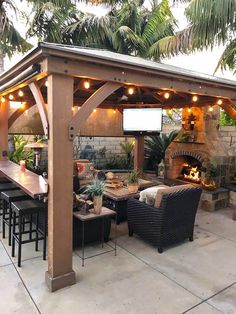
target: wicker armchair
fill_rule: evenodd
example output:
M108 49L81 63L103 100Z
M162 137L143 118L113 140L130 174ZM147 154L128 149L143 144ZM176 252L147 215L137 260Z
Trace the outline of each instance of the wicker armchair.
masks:
M159 253L163 253L163 248L182 241L187 238L191 241L193 241L194 222L198 205L202 191L200 188L191 188L167 194L164 194L161 201L160 207L158 208L150 206L135 199L130 199L128 202L127 210L129 233L130 237L135 233L145 240L151 243L157 247Z

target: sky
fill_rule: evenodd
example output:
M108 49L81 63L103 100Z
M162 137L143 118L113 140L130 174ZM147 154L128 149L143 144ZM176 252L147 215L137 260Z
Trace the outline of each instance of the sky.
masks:
M207 50L200 52L194 53L188 56L184 55L180 55L169 59L162 60L162 62L168 64L172 65L177 66L191 70L208 74L213 75L215 69L217 65L219 59L224 49L222 45L221 47L215 47L213 51ZM173 8L173 13L178 21L179 29L183 29L187 25L187 21L184 15L185 4L179 4L178 6ZM96 6L86 5L83 3L79 3L79 9L96 14L100 16L106 14L106 8L103 6ZM15 55L10 61L7 57L5 63L5 71L12 66L21 59L22 55ZM218 70L215 75L221 77L235 80L236 78L231 72ZM24 37L26 31L25 26L19 19L16 23L18 29ZM26 3L23 0L23 4L20 0L15 0L16 5L20 4L21 10L27 12L29 9ZM37 41L33 39L31 42L33 45L37 45ZM148 0L147 0L146 4L148 7Z

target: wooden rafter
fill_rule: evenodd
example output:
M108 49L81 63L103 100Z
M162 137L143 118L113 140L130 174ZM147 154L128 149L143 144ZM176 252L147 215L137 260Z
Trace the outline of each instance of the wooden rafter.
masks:
M12 113L8 120L8 128L10 129L13 124L24 112L36 104L32 103L28 103L26 104L25 104L23 108L19 108Z
M29 84L29 87L34 97L41 119L45 135L48 139L48 134L49 130L48 129L48 122L47 109L43 96L39 87L36 82L33 82Z
M80 109L75 115L72 120L69 126L69 137L72 141L74 137L74 136L79 133L80 128L83 123L85 122L92 112L95 109L110 95L122 86L123 84L116 82L106 82L95 92L86 100Z

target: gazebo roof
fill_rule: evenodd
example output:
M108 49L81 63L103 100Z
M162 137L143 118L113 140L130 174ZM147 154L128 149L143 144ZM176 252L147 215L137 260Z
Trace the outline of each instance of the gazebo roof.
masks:
M174 66L148 60L139 57L131 56L100 49L95 49L73 46L52 43L40 42L36 48L34 48L29 52L15 65L10 69L4 72L0 77L0 85L4 84L15 71L22 70L27 67L30 63L33 64L46 56L50 56L65 57L69 59L86 59L97 63L111 65L126 69L127 67L135 69L137 71L145 71L159 73L163 75L171 75L175 78L180 78L198 82L201 83L215 84L236 89L236 81L225 79L210 75L189 70Z

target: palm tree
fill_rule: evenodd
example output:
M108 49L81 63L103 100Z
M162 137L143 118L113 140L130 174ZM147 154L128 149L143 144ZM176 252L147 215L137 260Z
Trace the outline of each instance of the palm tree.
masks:
M176 22L171 12L170 7L169 0L162 0L159 5L156 0L151 1L152 5L150 10L144 6L144 0L116 1L107 1L89 1L91 2L108 3L113 3L109 11L105 16L99 17L79 11L76 16L76 21L71 24L65 29L63 41L64 43L84 46L98 48L103 48L125 54L146 57L150 57L149 53L153 46L161 39L167 36L173 36ZM159 56L156 54L153 59L158 60Z
M157 166L165 156L165 152L168 147L173 140L175 139L178 134L178 131L174 130L168 135L164 134L164 133L157 135L152 135L146 138L145 141L145 158L147 161L147 165L148 169L155 169Z
M223 69L228 68L235 71L236 59L236 0L186 0L184 1L189 3L185 11L189 24L187 28L181 31L174 36L167 37L162 39L152 47L151 56L155 57L155 55L168 56L180 53L185 53L187 54L193 51L202 50L205 48L209 48L213 49L216 45L224 45L225 49L219 61L217 68L222 67ZM182 0L175 0L175 2L179 2Z
M0 3L0 73L4 71L4 58L7 54L10 58L14 52L24 52L28 50L31 46L19 33L14 26L14 23L12 19L12 12L17 18L18 12L12 0L2 0Z

